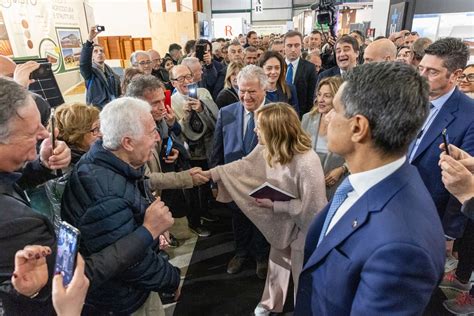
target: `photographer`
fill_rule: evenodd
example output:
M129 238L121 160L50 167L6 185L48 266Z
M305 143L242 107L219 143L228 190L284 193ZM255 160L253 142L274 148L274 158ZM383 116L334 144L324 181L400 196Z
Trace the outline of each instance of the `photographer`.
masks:
M212 55L212 46L210 42L204 39L201 39L196 42L195 48L195 52L193 53L193 57L196 57L200 62L202 66L202 78L198 81L194 81L200 88L204 88L208 90L211 94L214 100L216 99L219 92L223 89L226 72L226 67L221 63L214 59ZM195 74L195 71L192 72Z
M105 57L104 48L98 45L93 42L96 37L103 29L103 27L97 26L91 27L88 39L83 45L80 57L80 72L83 77L84 78L87 90L86 97L86 103L97 106L102 109L107 103L121 95L120 78L112 69L112 68L105 64Z
M200 167L204 170L208 170L208 157L210 156L213 142L213 135L218 112L218 107L214 102L209 92L203 88L199 88L195 85L190 86L193 82L193 74L190 68L184 64L195 64L196 68L199 68L199 59L190 57L183 60L183 65L174 66L171 72L171 81L177 92L172 97L172 106L176 114L176 118L181 126L184 139L188 145L191 159L191 165L194 167ZM201 218L210 221L215 221L216 217L208 213L207 209L208 207L207 202L210 198L210 190L208 185L204 185L198 188L199 196L193 197L194 202L200 202L198 207L201 212ZM210 233L206 230L202 231L201 227L189 227L200 236L209 236Z

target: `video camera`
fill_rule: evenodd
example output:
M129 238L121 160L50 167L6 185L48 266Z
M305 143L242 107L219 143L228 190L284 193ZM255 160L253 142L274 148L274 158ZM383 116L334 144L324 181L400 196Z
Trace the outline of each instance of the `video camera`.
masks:
M336 10L335 6L336 4L336 0L318 0L310 6L311 10L317 11L318 12L317 16L317 20L320 25L324 24L328 24L332 37L336 37L335 31L335 27L337 20L335 14Z

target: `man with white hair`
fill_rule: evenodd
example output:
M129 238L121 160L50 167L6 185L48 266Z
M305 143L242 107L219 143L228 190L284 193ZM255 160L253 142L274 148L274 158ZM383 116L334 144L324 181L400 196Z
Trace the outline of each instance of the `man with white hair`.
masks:
M138 69L143 72L143 73L148 75L151 74L153 69L151 57L150 56L147 52L139 50L132 53L130 57L130 62L133 67Z
M226 164L242 158L247 155L254 149L258 142L255 132L254 112L266 102L265 93L265 88L267 84L267 78L262 68L252 65L248 65L242 69L237 78L239 89L238 93L240 101L224 107L220 109L214 135L214 145L211 160L211 167ZM269 245L262 234L257 228L241 211L234 202L228 204L232 211L232 218L236 251L235 255L228 264L227 273L234 274L241 271L244 263L251 253L255 254L257 265L256 274L261 279L266 279L267 261L269 250Z
M127 97L114 100L105 106L100 115L100 125L102 140L97 141L75 166L63 195L62 218L81 231L80 252L86 256L96 253L120 239L134 233L150 243L142 255L136 258L136 262L111 278L100 287L89 292L84 310L89 314L132 314L138 310L159 315L165 315L157 291L176 292L175 297L179 296L179 270L155 252L159 236L173 225L173 220L167 207L159 199L155 200L149 189L148 183L144 178L144 164L152 157L152 153L159 138L149 104L145 101ZM157 210L155 222L161 224L161 229L152 231L142 226L146 212L151 209ZM129 247L123 247L115 260L122 261L124 256L130 251Z

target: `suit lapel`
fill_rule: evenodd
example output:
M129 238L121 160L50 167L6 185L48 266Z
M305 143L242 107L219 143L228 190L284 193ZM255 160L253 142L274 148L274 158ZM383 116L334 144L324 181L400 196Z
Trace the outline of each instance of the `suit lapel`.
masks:
M293 84L295 84L298 78L302 78L304 70L303 71L304 65L304 60L300 57L296 71L295 76L293 82Z
M458 104L459 92L456 87L456 89L451 96L445 103L441 108L439 112L436 116L426 133L423 137L412 160L413 161L431 145L441 134L443 129L446 128L456 117L452 114L458 110Z
M308 259L303 268L305 270L315 265L327 256L329 252L340 244L351 235L365 225L371 213L378 212L382 210L385 205L405 184L414 168L406 162L399 169L376 185L370 189L362 196L358 200L336 224L326 236ZM322 224L317 232L318 234L312 235L311 238L319 239L319 234L322 228Z

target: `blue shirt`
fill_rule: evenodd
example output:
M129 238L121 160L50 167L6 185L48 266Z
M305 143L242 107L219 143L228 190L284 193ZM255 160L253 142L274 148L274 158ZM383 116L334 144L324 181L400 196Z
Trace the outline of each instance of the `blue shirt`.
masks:
M455 87L444 95L430 102L433 106L430 110L430 112L426 120L415 141L415 144L409 154L409 161L412 162L414 156L423 138L431 125L440 111L445 102L450 98L455 89Z

